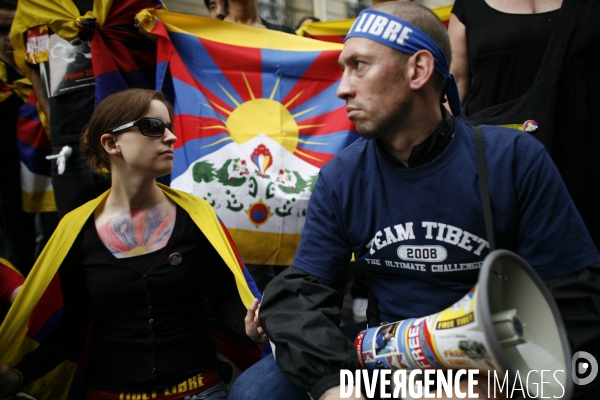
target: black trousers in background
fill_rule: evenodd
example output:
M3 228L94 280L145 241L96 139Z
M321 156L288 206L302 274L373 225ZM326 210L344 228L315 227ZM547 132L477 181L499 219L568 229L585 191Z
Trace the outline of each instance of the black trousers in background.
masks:
M92 172L85 159L81 154L78 143L70 143L73 152L66 162L65 172L59 175L56 161L52 161L52 182L58 213L60 218L69 212L91 200L97 197L110 187L110 180ZM53 146L53 154L59 154L63 146L61 145Z

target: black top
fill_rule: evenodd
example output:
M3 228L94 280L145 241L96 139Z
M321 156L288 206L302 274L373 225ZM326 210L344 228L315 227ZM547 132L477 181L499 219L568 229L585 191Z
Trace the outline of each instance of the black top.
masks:
M0 103L0 113L1 117L0 130L0 169L3 173L2 180L0 184L0 201L6 203L12 202L17 203L20 199L15 198L15 193L19 193L21 189L20 172L20 163L17 142L17 135L16 131L19 112L23 102L19 96L14 93ZM9 65L1 61L6 66L7 79L6 83L11 84L15 81L23 77Z
M384 158L400 168L414 168L427 164L439 156L446 148L449 145L454 133L454 120L448 111L442 106L442 120L438 125L433 133L427 137L424 141L418 144L413 147L407 163L407 167L398 159L386 150L379 138L375 140Z
M596 114L600 108L600 13L600 1L594 1L588 24L575 24L575 36L581 38L578 43L571 43L568 48L569 55L564 64L558 83L556 117L551 155L596 245L600 247L600 191L596 186L600 179L600 135L597 128ZM484 0L456 0L452 11L466 27L470 70L472 81L464 106L464 112L467 116L489 106L499 104L517 98L532 86L560 10L537 14L511 14L498 11L489 6Z
M95 97L95 86L92 85L78 90L70 91L59 96L49 98L50 112L50 126L53 146L62 146L68 144L78 144L84 128L90 119L94 109Z
M469 115L487 107L512 100L524 94L533 84L543 57L558 14L558 10L537 14L511 14L498 11L487 4L485 0L456 0L452 11L465 26L468 46L469 69L472 79L470 87L463 105L465 115Z
M81 348L90 320L92 325L87 368L89 388L118 391L144 391L160 389L176 384L214 365L216 361L215 349L208 333L208 319L204 304L205 292L216 313L241 337L245 337L244 320L246 310L237 291L234 277L217 252L183 209L178 206L175 225L167 246L149 254L123 259L116 259L98 238L93 217L88 220L59 270L64 299L64 314L58 325L37 350L27 354L17 368L22 371L27 382L36 379ZM168 256L178 252L183 259L179 265L170 265Z

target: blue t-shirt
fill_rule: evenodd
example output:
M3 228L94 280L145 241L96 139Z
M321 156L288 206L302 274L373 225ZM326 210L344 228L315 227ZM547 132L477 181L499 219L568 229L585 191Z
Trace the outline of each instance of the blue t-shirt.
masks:
M377 299L380 320L390 322L411 317L422 317L442 310L460 299L476 284L482 261L490 251L486 238L473 134L470 125L455 119L455 133L449 145L438 158L423 166L412 169L399 168L384 158L375 141L359 139L345 149L321 169L317 183L311 197L301 242L292 265L310 274L336 282L346 273L352 252L355 256L357 268L369 277L370 289ZM492 206L496 247L517 252L546 280L585 268L599 261L600 257L553 163L541 144L530 136L520 131L486 125L482 129Z

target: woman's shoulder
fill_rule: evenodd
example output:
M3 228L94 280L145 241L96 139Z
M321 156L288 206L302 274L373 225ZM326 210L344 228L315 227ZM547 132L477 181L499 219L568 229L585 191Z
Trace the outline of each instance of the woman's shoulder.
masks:
M194 194L183 191L164 185L159 185L165 194L173 201L179 206L183 208L184 210L189 211L190 208L195 209L199 207L202 209L213 209L210 205L206 200L195 195Z
M488 6L485 0L456 0L453 5L452 12L465 26L468 20L474 17L482 18L481 13L485 13L486 11L490 11Z

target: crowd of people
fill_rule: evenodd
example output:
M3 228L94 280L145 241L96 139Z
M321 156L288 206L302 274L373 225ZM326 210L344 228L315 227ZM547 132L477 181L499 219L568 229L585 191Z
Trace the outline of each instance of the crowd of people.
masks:
M59 283L63 315L36 349L19 342L21 356L0 364L0 398L17 395L66 362L76 361L67 380L58 380L56 392L91 399L122 399L125 395L165 399L316 399L340 399L340 371L360 368L353 339L364 326L427 316L458 302L477 282L478 268L441 271L431 262L421 262L419 268L398 268L393 260L415 261L400 255L398 246L443 247L445 265L480 265L492 247L514 251L532 266L552 293L565 324L572 352L586 351L600 360L600 219L598 182L600 141L593 122L600 85L600 3L581 0L456 0L448 28L427 8L413 2L385 1L361 12L348 33L339 59L342 75L336 95L346 102L347 115L362 136L322 167L310 200L300 244L292 264L272 271L265 265L244 265L214 210L203 200L156 182L172 170L177 133L173 129L174 110L165 95L143 82L127 90L117 90L96 105L93 84L54 96L47 79L48 31L62 29L49 21L43 30L39 20L21 33L25 59L17 62L9 36L14 18L24 27L17 0L0 0L0 95L3 180L0 193L0 221L8 260L0 258L0 302L24 308L8 314L6 331L24 331L37 299L25 307L24 295ZM555 116L550 147L527 132L487 124L480 127L489 179L494 244L486 234L473 129L469 116L524 95L534 84L552 34L569 2L574 8L576 42L568 43L557 81L557 103L548 105ZM52 183L56 210L33 213L22 210L19 150L17 140L19 109L33 95L44 127L39 132L52 142ZM229 390L224 386L211 325L216 317L255 357ZM211 18L294 34L293 29L261 19L256 0L204 0ZM349 277L359 273L357 297L368 298L367 322L340 329L342 304ZM156 52L156 44L130 14L126 34L137 39L140 49ZM573 398L586 400L600 391L600 378L576 389ZM74 0L66 7L82 16L94 10L93 0ZM79 24L77 39L89 43L94 27ZM75 383L76 371L86 370L84 384ZM485 383L477 388L480 398L488 396Z

